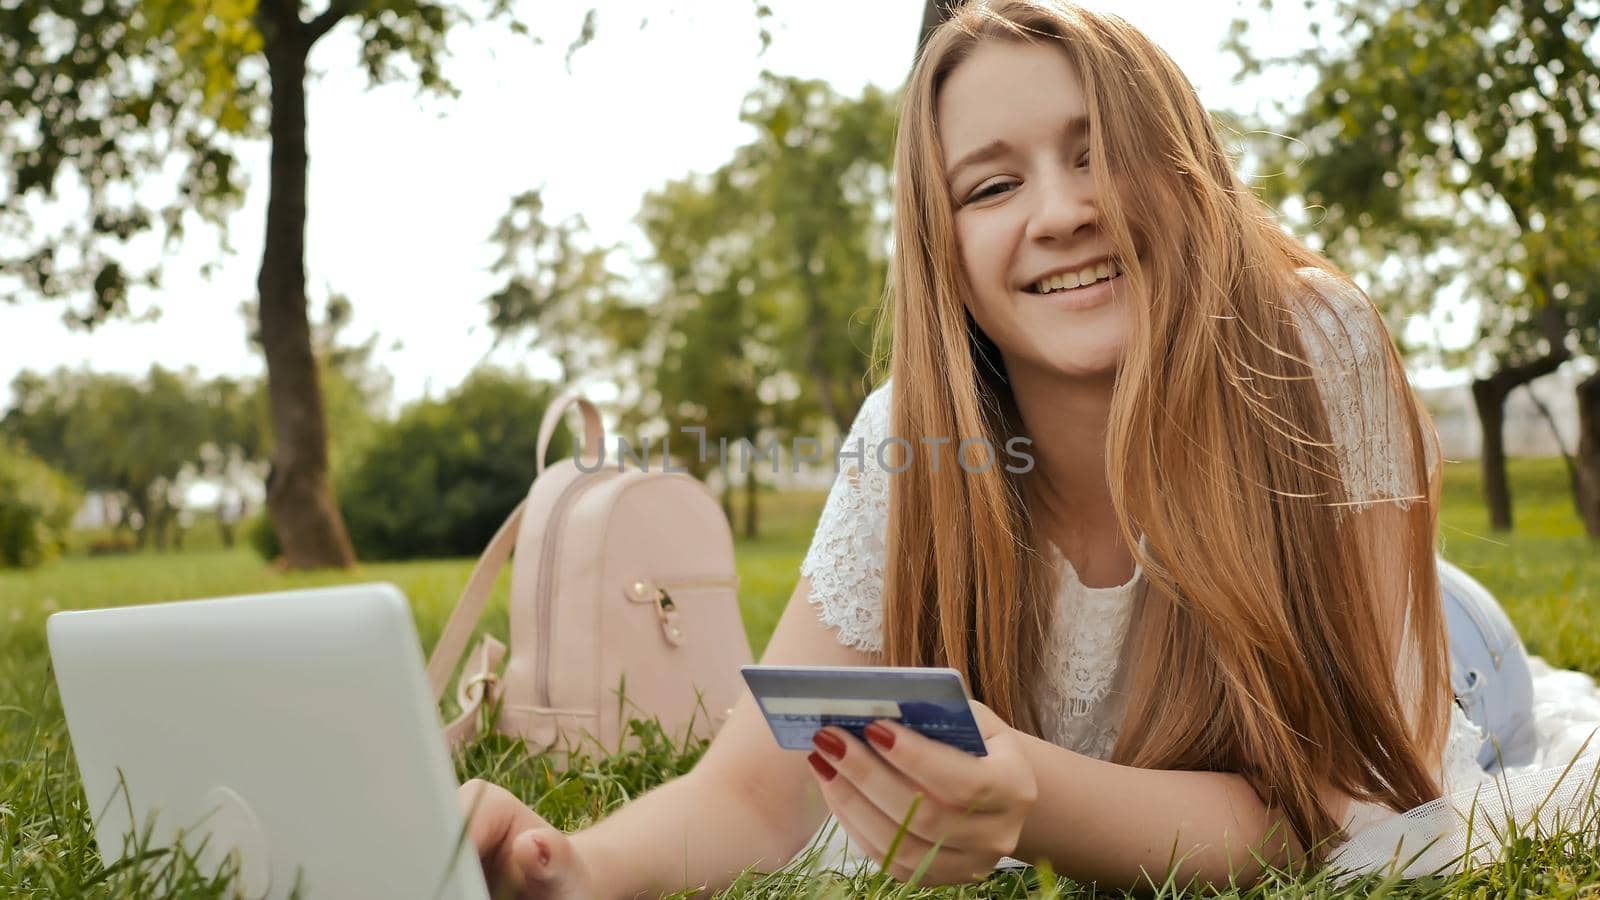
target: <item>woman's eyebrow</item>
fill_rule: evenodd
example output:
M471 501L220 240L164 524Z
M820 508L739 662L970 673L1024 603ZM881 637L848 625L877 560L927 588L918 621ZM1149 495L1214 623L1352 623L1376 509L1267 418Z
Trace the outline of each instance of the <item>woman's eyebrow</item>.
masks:
M1087 116L1072 116L1064 123L1063 132L1066 139L1070 140L1086 136L1089 128Z
M1012 146L1002 139L995 139L966 154L956 161L947 171L947 181L952 182L963 169L976 164L993 160L1012 151ZM1088 128L1087 116L1078 115L1068 118L1063 125L1062 132L1065 139L1069 141L1086 135Z
M953 181L960 171L970 166L995 159L1011 152L1011 146L1002 139L994 139L960 158L947 170L947 181Z

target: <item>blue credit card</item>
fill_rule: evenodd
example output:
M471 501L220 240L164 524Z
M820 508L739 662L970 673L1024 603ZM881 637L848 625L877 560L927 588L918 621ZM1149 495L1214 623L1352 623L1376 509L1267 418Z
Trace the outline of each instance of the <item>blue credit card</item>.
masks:
M740 669L780 746L794 750L813 750L812 735L823 726L835 725L863 739L864 726L878 719L891 719L924 735L980 757L988 754L971 709L961 676L951 668L786 666L746 665Z

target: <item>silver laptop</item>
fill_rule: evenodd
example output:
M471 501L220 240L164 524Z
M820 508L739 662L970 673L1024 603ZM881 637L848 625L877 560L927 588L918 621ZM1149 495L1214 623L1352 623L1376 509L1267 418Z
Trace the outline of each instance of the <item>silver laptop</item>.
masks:
M101 855L108 866L136 850L185 845L206 867L228 865L238 874L236 883L248 897L286 897L297 888L309 898L423 898L485 900L487 891L455 797L456 781L427 683L409 604L393 585L373 584L54 614L47 625L53 664Z

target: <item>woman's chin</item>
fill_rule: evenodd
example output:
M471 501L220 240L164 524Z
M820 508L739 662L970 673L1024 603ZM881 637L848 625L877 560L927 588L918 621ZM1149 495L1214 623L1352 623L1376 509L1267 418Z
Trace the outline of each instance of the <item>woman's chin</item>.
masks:
M1041 362L1051 373L1076 378L1092 378L1114 375L1123 360L1126 338L1126 323L1121 315L1082 319L1073 323L1038 323L1039 329L1031 332L1034 349L1033 357Z
M1113 378L1121 364L1121 352L1113 354L1087 354L1066 359L1057 358L1051 368L1060 376L1077 380L1099 380Z
M1036 346L1026 356L1039 377L1047 380L1064 379L1087 381L1105 380L1114 377L1123 360L1121 340L1109 344L1060 343L1044 347Z

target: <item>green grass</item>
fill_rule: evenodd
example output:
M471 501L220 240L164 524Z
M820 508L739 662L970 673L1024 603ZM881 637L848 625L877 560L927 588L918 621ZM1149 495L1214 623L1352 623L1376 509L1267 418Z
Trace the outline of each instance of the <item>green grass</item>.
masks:
M184 552L92 557L76 554L37 571L0 573L0 896L88 898L229 897L226 878L206 877L181 856L152 847L137 865L102 868L48 664L42 625L52 611L374 580L392 581L413 600L423 644L431 646L471 567L471 559L366 565L351 573L280 574L243 549L223 550L213 533L197 527ZM1442 527L1446 555L1482 580L1503 600L1530 650L1558 665L1600 674L1600 549L1583 538L1566 492L1565 473L1557 460L1516 461L1512 477L1518 504L1516 534L1491 535L1478 493L1475 465L1447 466ZM560 774L510 740L491 738L475 744L455 760L459 777L486 777L515 791L559 827L578 828L693 765L704 747L682 745L640 722L641 751L607 759L588 759ZM1402 897L1600 896L1600 850L1591 831L1586 842L1571 834L1514 843L1508 862L1458 878L1421 880L1395 885L1369 880L1338 890L1323 876L1273 875L1238 897L1364 896L1380 892ZM754 651L761 652L791 591L823 497L821 493L765 495L760 539L738 543L742 606ZM824 897L1088 897L1091 892L1039 870L998 876L981 885L933 890L910 888L881 878L822 875L797 869L771 874L749 873L722 896L737 898ZM488 629L505 633L505 585L503 580L485 618ZM1174 885L1151 885L1156 896L1182 894Z

